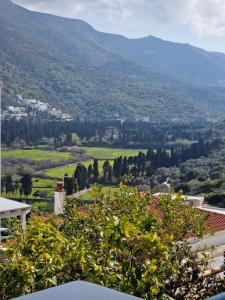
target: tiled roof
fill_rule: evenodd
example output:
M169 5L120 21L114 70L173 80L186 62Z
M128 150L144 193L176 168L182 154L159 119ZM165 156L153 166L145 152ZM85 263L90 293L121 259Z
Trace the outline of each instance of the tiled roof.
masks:
M154 196L152 197L154 198L152 198L148 212L150 213L154 212L157 218L158 217L160 219L164 218L163 217L162 212L157 208L157 204L159 200L159 198Z
M203 213L207 213L208 216L207 221L209 227L212 232L217 232L225 230L225 214L220 213L216 212L205 211L204 208L196 208L199 212ZM153 196L149 209L149 212L155 212L157 218L158 217L160 219L164 218L160 210L156 208L159 198Z
M210 227L213 232L217 232L225 230L225 216L224 214L220 214L215 212L207 212L209 216L207 220Z

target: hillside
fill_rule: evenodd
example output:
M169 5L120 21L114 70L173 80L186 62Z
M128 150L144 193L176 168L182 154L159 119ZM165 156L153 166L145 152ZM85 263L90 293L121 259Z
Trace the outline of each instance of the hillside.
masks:
M80 20L73 20L29 11L14 4L7 0L0 0L0 36L1 40L0 47L0 79L4 82L3 100L3 107L7 104L13 103L17 93L32 97L36 97L78 117L97 118L115 118L118 114L120 118L131 118L148 116L153 121L173 119L196 119L211 118L225 114L225 93L223 88L208 87L182 83L168 76L153 70L146 64L128 54L124 55L116 47L124 37L97 32L88 24ZM129 43L136 43L136 40L129 40ZM112 38L111 44L107 42ZM117 43L112 41L118 39ZM135 48L130 50L136 52Z
M202 84L225 84L225 54L213 52L208 52L202 49L186 44L175 43L167 41L151 36L138 39L129 39L122 36L106 34L96 34L96 40L106 49L120 55L125 58L136 62L146 67L149 67L153 70L158 71L182 80L190 82L196 82Z

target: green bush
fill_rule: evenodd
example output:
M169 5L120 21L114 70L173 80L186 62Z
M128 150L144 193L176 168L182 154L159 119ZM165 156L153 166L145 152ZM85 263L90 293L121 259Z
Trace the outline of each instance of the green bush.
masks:
M0 299L7 299L79 279L92 282L132 294L147 299L168 299L169 296L181 299L193 299L198 291L203 298L223 290L221 278L204 279L200 277L200 273L208 267L206 259L199 258L186 243L191 234L201 237L206 233L204 224L206 215L199 216L198 212L190 206L184 205L184 200L178 194L176 200L172 200L172 195L165 195L158 202L156 210L148 211L155 201L149 193L143 194L134 189L129 189L122 184L119 191L115 195L110 192L102 193L101 187L95 186L92 190L92 204L81 204L75 199L68 197L63 217L57 217L50 215L43 217L33 215L29 220L26 231L21 228L17 228L14 240L6 245L7 250L1 253L0 260ZM159 211L164 217L158 218Z

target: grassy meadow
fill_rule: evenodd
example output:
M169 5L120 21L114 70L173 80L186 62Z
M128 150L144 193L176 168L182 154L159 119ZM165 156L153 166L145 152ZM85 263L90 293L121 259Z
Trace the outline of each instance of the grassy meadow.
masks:
M52 168L44 170L45 175L47 175L53 177L61 177L65 174L67 174L70 176L72 176L74 173L77 164L74 163L74 164L63 165L63 166ZM103 171L103 169L102 169L104 162L104 160L99 160L98 163L100 175ZM87 160L89 161L81 162L87 169L90 164L94 165L93 164L93 160ZM112 166L113 163L113 160L109 160Z
M5 150L1 151L1 157L2 159L7 158L26 159L36 161L43 161L47 160L54 161L67 160L73 157L72 153L68 152L63 152L46 150L36 149L29 149L27 150L21 149L17 150Z
M24 159L30 161L41 162L45 161L58 162L66 161L63 165L56 167L46 168L32 173L33 179L33 183L32 194L28 196L29 200L24 199L18 192L10 195L1 194L4 197L15 199L22 201L27 201L31 204L35 203L44 211L52 211L53 207L53 203L52 201L57 181L56 179L51 179L51 177L63 178L64 174L73 175L76 167L77 163L70 164L68 160L75 155L71 152L62 152L55 150L46 150L39 148L35 149L5 150L1 151L1 156L3 160L7 158L10 159L16 159L22 163ZM103 174L103 165L105 160L109 160L112 166L114 158L121 156L136 156L140 151L145 152L147 151L143 149L132 149L95 147L76 147L76 150L84 153L93 158L85 161L81 161L80 163L84 164L86 168L91 164L93 164L93 159L98 159L100 176ZM111 190L113 194L119 191L119 187L114 185L110 186L106 185L100 190L104 193ZM48 193L46 199L39 197L35 197L34 194L36 191ZM80 197L84 200L88 200L92 197L89 190ZM36 172L39 174L41 173L50 178L39 178L35 176Z
M86 153L88 155L99 160L112 160L117 157L122 156L133 156L137 155L140 151L145 152L147 151L144 149L134 149L116 148L97 147L80 147L77 149L80 149Z
M55 186L56 188L56 180L47 179L37 178L32 178L33 187L32 188L32 193L27 197L30 199L38 200L42 198L39 197L35 197L33 194L37 191L46 191L47 193L47 198L49 198L53 197ZM17 192L7 195L4 193L2 193L1 197L8 197L17 198L22 200L25 199L23 195L21 196L18 190Z
M33 187L38 188L55 188L55 180L42 178L33 178Z

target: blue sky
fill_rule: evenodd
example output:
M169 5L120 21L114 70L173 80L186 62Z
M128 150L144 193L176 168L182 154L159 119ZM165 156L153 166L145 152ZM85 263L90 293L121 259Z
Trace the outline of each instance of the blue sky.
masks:
M130 38L136 38L151 35L175 42L189 43L202 48L215 51L225 52L225 0L12 0L17 3L29 9L72 18L78 18L86 21L96 29L100 31L115 33L124 35Z

